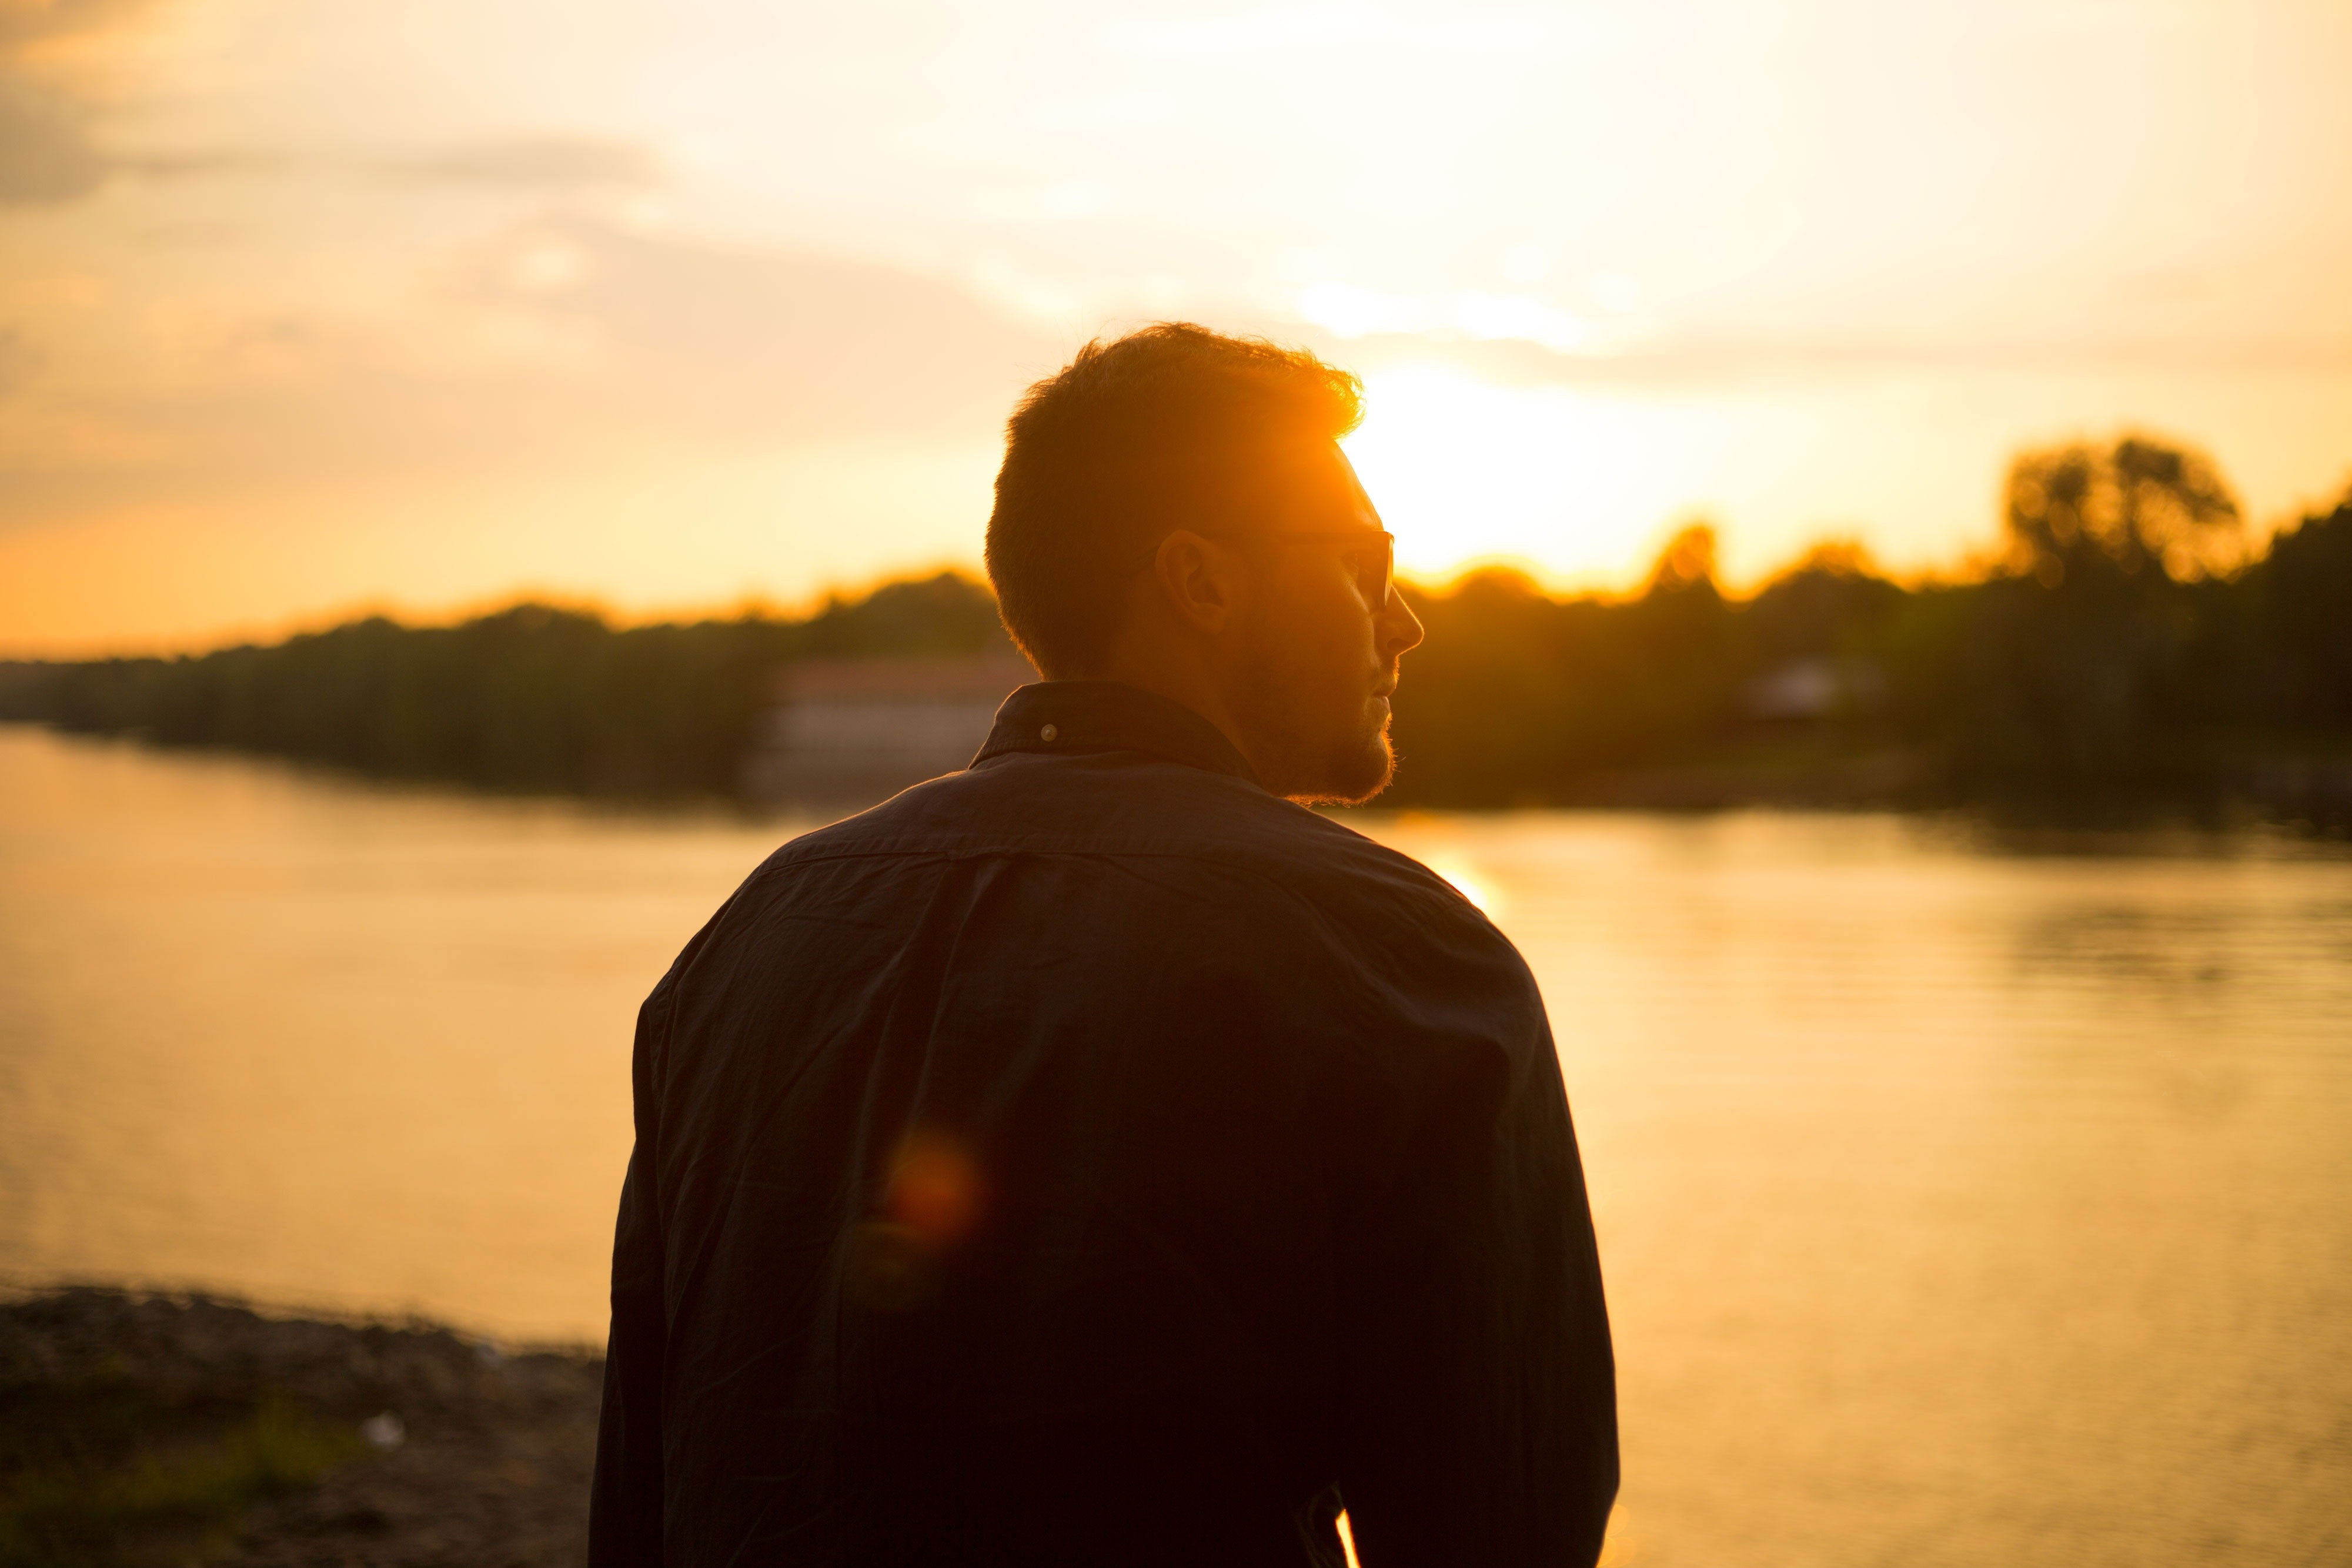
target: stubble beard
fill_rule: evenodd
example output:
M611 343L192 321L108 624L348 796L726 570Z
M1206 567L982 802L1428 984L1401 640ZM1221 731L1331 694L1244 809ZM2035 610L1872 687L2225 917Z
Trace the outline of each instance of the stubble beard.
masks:
M1310 708L1292 694L1263 687L1252 704L1252 729L1263 738L1265 784L1275 792L1303 804L1360 805L1385 789L1394 772L1394 753L1388 735L1389 718L1385 713L1352 727L1341 738L1298 720Z
M1340 720L1340 701L1330 690L1320 661L1301 664L1293 653L1261 632L1250 661L1257 674L1234 699L1236 714L1250 733L1262 782L1270 791L1302 804L1359 805L1372 800L1387 787L1394 771L1394 755L1388 733L1391 717L1386 704L1373 705L1370 682L1355 687L1352 709ZM1386 684L1393 689L1397 671L1391 661Z
M1331 757L1326 775L1331 786L1328 790L1293 797L1312 803L1325 803L1352 806L1365 804L1385 789L1394 775L1394 753L1388 733L1388 721L1384 716L1369 736Z

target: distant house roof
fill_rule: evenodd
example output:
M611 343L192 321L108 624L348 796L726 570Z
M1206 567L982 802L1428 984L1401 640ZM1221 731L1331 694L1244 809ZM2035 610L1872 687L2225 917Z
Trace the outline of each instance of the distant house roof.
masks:
M779 703L886 703L1001 700L1013 689L1038 678L1027 662L1011 651L955 657L804 660L777 671L772 695Z
M963 768L988 737L997 708L1013 690L1037 678L1029 665L1009 649L963 657L808 660L776 671L769 705L752 727L742 767L742 789L753 800L869 805L917 782Z
M1883 671L1870 660L1811 656L1794 659L1747 683L1740 698L1748 716L1762 719L1817 719L1844 709L1874 707L1885 695L1886 681Z

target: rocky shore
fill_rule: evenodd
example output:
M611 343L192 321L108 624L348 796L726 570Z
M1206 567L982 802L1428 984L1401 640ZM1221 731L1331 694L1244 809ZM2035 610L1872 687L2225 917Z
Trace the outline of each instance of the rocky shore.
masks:
M530 1568L582 1562L603 1361L590 1351L535 1350L514 1354L435 1325L342 1322L274 1317L226 1301L80 1288L0 1300L0 1568L104 1568L110 1564L366 1565L371 1568Z

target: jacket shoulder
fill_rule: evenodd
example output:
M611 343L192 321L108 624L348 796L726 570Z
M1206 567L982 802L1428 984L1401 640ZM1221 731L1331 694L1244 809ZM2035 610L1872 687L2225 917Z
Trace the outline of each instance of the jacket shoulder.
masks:
M1017 754L915 786L878 806L787 841L770 860L775 869L823 860L858 857L1055 854L1129 858L1168 857L1213 862L1232 872L1276 881L1295 894L1371 901L1486 925L1484 917L1454 886L1423 864L1333 819L1239 779L1181 764L1127 754L1045 758Z

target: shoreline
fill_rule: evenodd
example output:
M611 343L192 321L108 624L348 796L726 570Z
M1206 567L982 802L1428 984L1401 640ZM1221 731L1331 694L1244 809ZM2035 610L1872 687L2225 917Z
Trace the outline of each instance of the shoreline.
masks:
M350 1563L389 1568L458 1563L538 1568L583 1560L603 1357L584 1347L537 1346L514 1350L418 1318L389 1322L282 1315L224 1296L73 1285L10 1291L0 1302L0 1566L220 1563L256 1568Z
M1877 814L1969 823L1991 831L2279 831L2316 839L2340 839L2352 830L2352 756L2249 753L2232 763L2222 789L2084 795L1962 795L1933 787L1927 768L1912 751L1883 750L1758 758L1753 757L1580 772L1548 792L1501 799L1453 800L1419 795L1409 786L1338 814L1506 816L1532 810L1687 817L1758 811L1799 814ZM721 821L807 831L868 809L877 800L752 800L728 794L638 796L570 789L499 788L447 777L394 774L274 751L233 746L165 743L138 733L73 730L39 719L0 716L0 736L16 729L77 745L124 749L160 760L261 768L317 786L407 799L579 813L593 819Z

